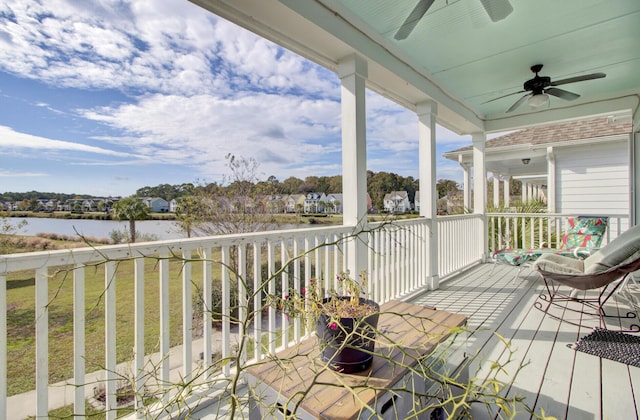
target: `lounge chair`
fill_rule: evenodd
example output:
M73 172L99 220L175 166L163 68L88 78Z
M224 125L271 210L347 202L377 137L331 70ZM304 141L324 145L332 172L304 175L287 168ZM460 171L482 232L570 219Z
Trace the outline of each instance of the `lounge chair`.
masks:
M554 316L549 310L554 307L564 310L575 310L565 303L569 301L574 301L583 304L577 312L598 316L601 328L606 328L605 317L612 317L624 319L637 318L636 311L630 311L623 314L609 314L605 312L604 306L612 295L627 281L629 275L640 268L640 225L636 225L625 232L605 246L583 260L555 254L546 254L541 256L534 262L532 267L539 272L545 283L545 290L539 297L535 304L537 308L553 317L575 324L581 323L568 321L561 316ZM599 290L596 296L586 293L574 296L569 289L560 286L566 286L580 291ZM640 332L640 326L634 324L629 327L629 331Z
M583 259L587 257L593 250L599 248L604 237L608 223L608 218L599 216L579 216L567 218L567 229L558 248L512 248L495 251L491 254L494 264L500 263L518 267L518 270L514 278L514 281L518 278L523 267L528 267L540 257L545 254L558 254ZM494 266L492 269L491 274L493 273Z

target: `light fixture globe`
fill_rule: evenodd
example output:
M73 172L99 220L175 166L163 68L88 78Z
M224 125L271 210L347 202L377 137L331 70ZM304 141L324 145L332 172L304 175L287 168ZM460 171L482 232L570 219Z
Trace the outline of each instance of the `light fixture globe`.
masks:
M540 94L535 94L531 96L528 100L528 104L533 108L537 108L548 105L549 101L549 97L546 93L542 93Z

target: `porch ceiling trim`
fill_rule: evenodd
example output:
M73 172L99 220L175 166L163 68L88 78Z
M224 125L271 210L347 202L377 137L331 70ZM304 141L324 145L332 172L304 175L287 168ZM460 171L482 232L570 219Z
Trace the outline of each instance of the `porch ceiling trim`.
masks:
M204 8L335 72L339 61L355 54L367 59L369 72L367 87L415 112L419 103L431 101L438 103L437 123L460 135L509 131L557 121L564 121L626 110L631 113L635 131L640 123L640 84L635 74L639 55L640 25L633 25L640 14L640 4L634 0L563 0L561 5L551 0L510 0L514 12L499 22L491 22L477 0L437 0L407 40L395 40L394 34L415 5L415 0L211 0L189 0ZM517 94L528 76L528 65L545 64L542 74L556 80L597 72L607 73L606 77L593 82L576 83L568 89L582 95L571 103L553 98L549 109L533 109L523 105L509 115L504 111L510 101L500 98Z

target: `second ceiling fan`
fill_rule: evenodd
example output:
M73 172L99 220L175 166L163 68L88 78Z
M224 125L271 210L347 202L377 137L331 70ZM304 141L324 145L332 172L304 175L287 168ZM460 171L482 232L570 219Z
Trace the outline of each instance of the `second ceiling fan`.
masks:
M406 39L429 9L436 0L419 0L414 8L405 20L394 36L395 40L401 40ZM508 16L513 10L509 0L479 0L490 18L494 22L500 21Z
M526 94L516 101L505 113L509 113L513 111L527 100L534 109L548 104L550 95L566 100L571 101L580 97L580 95L572 92L554 87L561 85L583 81L597 79L606 77L606 74L601 72L582 75L559 80L552 81L550 77L546 76L540 76L538 73L542 70L543 64L537 64L531 67L531 71L535 74L534 78L526 81L523 86L523 90L498 97L485 102L486 103L517 94L524 93Z

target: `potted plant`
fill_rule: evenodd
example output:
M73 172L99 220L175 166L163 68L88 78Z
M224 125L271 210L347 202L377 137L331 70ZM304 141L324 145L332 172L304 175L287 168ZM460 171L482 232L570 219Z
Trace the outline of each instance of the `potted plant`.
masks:
M333 289L324 294L320 291L317 279L310 279L306 287L299 291L291 289L288 295L278 300L278 306L289 316L301 316L308 321L307 325L315 325L321 351L320 357L331 369L345 373L354 373L364 371L371 366L375 344L375 337L380 308L379 304L367 298L366 287L366 276L363 271L360 275L360 282L353 279L347 271L336 275L337 290Z

